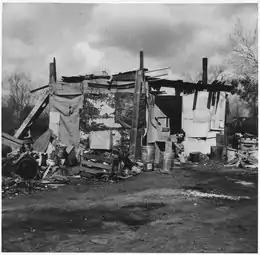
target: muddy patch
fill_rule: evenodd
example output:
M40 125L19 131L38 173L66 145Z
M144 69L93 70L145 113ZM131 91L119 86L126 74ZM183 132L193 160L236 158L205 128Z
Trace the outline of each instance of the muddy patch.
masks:
M135 203L137 204L132 204L121 207L111 207L99 206L91 208L76 210L69 210L58 208L51 208L43 210L35 210L30 212L28 211L26 217L18 217L8 224L7 225L4 216L2 227L3 232L3 237L10 235L9 230L12 230L14 240L20 240L19 237L29 236L30 239L34 238L36 240L41 238L44 232L46 236L55 234L57 232L63 233L65 240L67 235L105 235L121 229L133 231L137 231L141 226L150 223L153 219L151 212L166 205L162 203ZM21 215L26 215L24 211Z

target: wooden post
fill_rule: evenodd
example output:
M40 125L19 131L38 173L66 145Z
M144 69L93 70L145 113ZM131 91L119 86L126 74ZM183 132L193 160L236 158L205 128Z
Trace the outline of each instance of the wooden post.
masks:
M54 81L57 82L57 78L56 67L56 60L54 56L53 61L53 71Z
M203 58L202 61L202 71L203 69L202 78L202 82L203 84L207 84L208 77L206 76L208 76L207 73L208 60L207 58ZM196 108L198 94L198 90L195 90L193 105L193 108L191 109L195 110ZM211 98L209 102L208 100L207 106L209 109L208 105L210 101L211 103ZM210 95L211 97L211 94Z
M138 129L139 119L140 100L141 96L141 91L142 85L144 82L143 62L143 53L141 50L140 55L140 70L137 71L136 74L135 90L134 97L134 104L132 122L131 130L130 135L130 149L129 156L134 162L137 158L137 146L140 146L140 144L137 144Z
M202 82L203 84L207 84L208 80L208 75L207 70L208 72L207 68L208 70L208 60L207 58L203 58L202 63L203 74L202 75ZM211 105L212 96L212 92L210 92L208 93L207 108L210 109Z
M203 84L207 84L208 80L208 75L207 71L208 67L208 60L207 58L203 58L202 63L203 74L202 75L202 80Z
M54 88L53 87L57 80L56 73L56 60L57 59L53 58L53 62L50 62L49 67L49 89L50 95L52 95L54 90Z
M226 98L225 107L224 125L224 139L225 149L227 150L228 143L227 124L227 116L229 112L228 108L229 106L229 99L227 93L225 97Z
M50 62L49 69L49 82L50 84L55 82L55 67L53 62Z
M143 51L140 51L140 70L143 70L144 66L144 60L143 55Z

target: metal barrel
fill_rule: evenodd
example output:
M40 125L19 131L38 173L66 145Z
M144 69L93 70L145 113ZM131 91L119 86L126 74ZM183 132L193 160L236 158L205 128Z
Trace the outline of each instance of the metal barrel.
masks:
M172 152L168 153L169 152L164 152L163 155L163 165L162 170L166 172L166 171L170 171L173 170L174 166L174 155L176 155Z
M142 151L141 158L144 163L149 163L154 162L155 158L155 146L151 145L146 145L148 146L142 146Z
M16 174L20 175L20 176L26 180L34 179L37 176L39 168L38 167L38 162L32 157L28 155L23 156L18 162L15 167L16 167Z
M237 157L237 150L236 149L228 148L227 149L226 153L227 155L227 162L229 162L233 160Z
M62 159L66 158L66 147L64 146L60 146L58 149L58 155L57 153L58 158Z
M141 154L141 158L144 164L144 171L153 171L154 169L155 152L155 146L153 145L148 145L146 146L142 146Z

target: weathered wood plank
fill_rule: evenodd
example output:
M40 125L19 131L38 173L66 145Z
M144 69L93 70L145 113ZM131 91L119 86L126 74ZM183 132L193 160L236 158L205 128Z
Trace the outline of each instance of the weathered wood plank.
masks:
M38 102L24 121L20 127L16 132L14 136L16 138L20 138L23 134L26 129L30 124L36 120L43 111L47 105L49 101L49 95L47 92L39 102Z
M2 144L4 144L11 147L13 149L20 149L22 146L24 142L23 141L12 136L8 134L4 133L2 133Z
M83 160L82 159L81 164L83 167L84 165L91 168L91 167L95 168L106 169L104 170L109 170L111 169L111 165L107 165L99 163L92 162L90 161Z
M105 162L108 163L112 163L113 161L113 159L112 158L108 158L103 156L97 155L86 154L85 153L84 158L88 159L92 159Z

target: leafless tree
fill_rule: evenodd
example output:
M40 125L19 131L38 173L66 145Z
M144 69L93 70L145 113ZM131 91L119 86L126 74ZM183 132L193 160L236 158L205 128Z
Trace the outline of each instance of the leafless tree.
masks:
M225 67L221 65L218 66L214 65L213 65L208 68L208 83L211 83L216 80L221 81L223 81L224 78L223 73L225 71ZM202 73L201 71L193 75L189 73L184 73L183 75L185 79L185 81L191 82L195 82L195 83L201 80L202 80Z
M10 93L9 94L6 101L7 103L7 108L12 109L13 115L17 120L20 125L30 110L31 108L31 98L30 89L31 87L29 78L24 74L22 73L13 73L12 75L7 78L7 84L9 88Z
M250 31L251 30L246 30L240 20L238 19L235 25L234 30L230 35L230 41L233 53L233 57L232 64L236 67L239 74L246 75L251 77L251 79L257 79L258 67L258 54L257 50L258 46L258 39L257 22L254 28Z
M233 81L233 85L235 85L235 92L245 101L249 104L251 108L252 115L255 119L257 124L258 92L258 51L257 53L258 46L258 42L257 35L258 37L257 27L257 23L252 30L245 29L240 20L238 20L236 24L233 32L230 36L230 41L233 53L232 63L236 70L237 74L239 78Z

